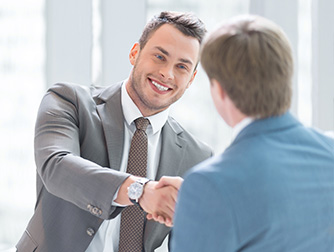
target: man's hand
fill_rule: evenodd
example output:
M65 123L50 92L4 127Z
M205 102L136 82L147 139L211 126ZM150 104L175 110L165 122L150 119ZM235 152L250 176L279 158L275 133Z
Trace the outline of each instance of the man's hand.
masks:
M175 209L175 205L177 200L177 194L180 187L183 181L184 180L180 177L175 177L165 176L160 179L158 183L155 184L155 190L159 190L166 189L171 190L172 194L171 195L171 201L169 201L168 206L168 211L169 215L162 214L162 213L158 211L154 212L148 212L147 217L147 219L152 220L152 219L162 224L164 224L169 227L173 227L173 218ZM145 191L144 190L144 194L143 197L145 195ZM139 203L141 204L141 199Z
M169 185L173 186L178 190L179 190L183 182L183 178L182 178L178 176L163 176L159 181L156 187L157 189L165 186L169 186Z
M170 177L164 176L158 181L150 181L145 185L143 194L139 200L140 205L148 214L146 218L150 220L152 219L156 221L169 227L172 227L173 223L172 221L174 214L178 191L183 181L182 177ZM117 198L115 200L116 203L123 205L130 205L132 204L128 198L127 189L138 177L133 176L129 176L123 183L120 188Z
M172 219L174 214L175 205L178 191L175 187L171 186L165 186L161 188L156 188L159 182L154 181L150 181L145 185L143 194L139 201L140 206L144 209L144 211L155 216L160 216L156 220L163 224L172 223Z

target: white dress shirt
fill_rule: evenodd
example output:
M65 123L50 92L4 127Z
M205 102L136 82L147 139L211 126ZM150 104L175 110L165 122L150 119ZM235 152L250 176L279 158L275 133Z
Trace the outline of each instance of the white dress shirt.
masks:
M168 117L169 109L163 111L147 118L150 122L146 131L148 138L148 155L147 178L155 180L157 169L159 163L161 148L161 129L166 122ZM132 137L136 129L134 122L135 119L143 116L128 94L125 87L128 80L125 80L121 88L121 100L122 108L125 120L124 121L124 140L123 153L120 170L121 171L126 173L128 156ZM121 213L116 218L103 221L100 227L86 251L87 252L117 252L118 250L120 225L120 219ZM117 203L113 202L112 205L118 205ZM116 194L114 198L115 200L117 195Z

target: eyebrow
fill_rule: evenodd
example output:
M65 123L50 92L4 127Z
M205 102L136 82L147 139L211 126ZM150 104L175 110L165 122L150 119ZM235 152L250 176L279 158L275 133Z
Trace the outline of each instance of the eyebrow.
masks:
M156 49L157 49L167 56L170 56L169 52L162 48L163 47L157 46L156 45ZM182 63L189 64L192 66L193 64L194 63L190 60L182 58L179 59Z

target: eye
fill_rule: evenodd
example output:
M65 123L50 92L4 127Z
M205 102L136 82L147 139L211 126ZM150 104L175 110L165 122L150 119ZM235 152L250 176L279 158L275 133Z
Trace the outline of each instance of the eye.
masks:
M187 66L182 64L179 64L177 67L182 70L188 70Z
M158 54L156 54L155 57L160 60L164 60L164 57L162 55Z

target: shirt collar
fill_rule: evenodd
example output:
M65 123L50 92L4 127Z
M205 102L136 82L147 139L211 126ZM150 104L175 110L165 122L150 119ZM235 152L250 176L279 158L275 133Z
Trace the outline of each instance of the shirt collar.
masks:
M126 89L126 85L128 80L125 80L122 85L121 92L121 101L124 117L127 124L130 125L132 124L134 120L138 118L143 116L138 108L130 97ZM166 109L154 115L145 118L149 119L153 132L153 134L157 133L163 127L166 122L168 118L169 112L169 108Z
M232 134L232 140L231 142L235 139L240 132L251 123L255 120L254 119L250 117L246 117L233 127Z

